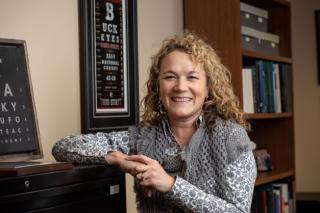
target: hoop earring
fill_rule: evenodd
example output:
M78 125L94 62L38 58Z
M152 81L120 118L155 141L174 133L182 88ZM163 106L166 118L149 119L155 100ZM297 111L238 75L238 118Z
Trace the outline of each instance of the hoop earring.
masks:
M207 104L209 101L209 97L210 99L209 95L207 95L204 100L204 104Z
M158 105L160 114L166 114L166 111L159 97L158 101Z
M196 122L196 123L198 127L203 124L204 120L202 113L198 118Z

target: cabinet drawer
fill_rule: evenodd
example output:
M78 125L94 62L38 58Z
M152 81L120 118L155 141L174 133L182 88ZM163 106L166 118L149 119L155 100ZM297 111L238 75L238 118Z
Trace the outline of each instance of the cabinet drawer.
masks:
M100 210L106 212L126 212L125 187L124 176L116 177L97 180L50 188L35 191L3 196L0 197L0 209L5 212L100 212Z

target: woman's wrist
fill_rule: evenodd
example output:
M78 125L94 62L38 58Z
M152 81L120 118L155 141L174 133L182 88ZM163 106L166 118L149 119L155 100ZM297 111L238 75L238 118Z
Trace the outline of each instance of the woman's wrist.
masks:
M111 151L109 152L105 155L105 159L107 163L107 164L112 165L119 165L118 158L119 152L115 151Z
M169 180L168 189L166 192L172 191L171 190L174 185L176 180L176 176L170 176Z

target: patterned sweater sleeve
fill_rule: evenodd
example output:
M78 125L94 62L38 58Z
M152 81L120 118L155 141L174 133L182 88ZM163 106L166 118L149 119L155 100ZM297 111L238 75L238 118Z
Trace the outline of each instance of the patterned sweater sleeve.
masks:
M65 137L59 141L55 144L52 150L52 154L57 161L66 161L79 164L106 164L104 156L111 151L119 151L128 154L129 152L129 140L128 131L120 131L116 132L105 133L99 132L95 134L69 135Z
M240 155L238 159L228 166L227 171L226 183L230 189L226 191L225 199L212 194L207 193L183 179L179 177L176 177L176 181L171 190L165 195L177 205L181 207L186 212L236 212L234 213L243 212L249 212L250 210L251 203L254 185L256 177L256 170L254 158L252 152L250 151Z

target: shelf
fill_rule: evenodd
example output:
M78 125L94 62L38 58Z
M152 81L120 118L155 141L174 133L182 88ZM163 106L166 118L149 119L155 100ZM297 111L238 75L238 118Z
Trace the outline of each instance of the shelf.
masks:
M245 117L248 119L273 119L284 118L288 118L293 116L292 112L285 112L281 113L253 113L245 114Z
M247 57L251 58L267 60L272 61L286 63L290 64L292 63L292 59L291 58L285 57L274 55L270 55L262 53L251 51L246 50L242 50L242 55L243 57Z
M272 0L275 2L286 6L290 6L290 1L288 0Z
M269 1L261 0L260 1L254 0L241 0L241 2L244 2L248 4L263 8L273 8L284 7L288 7L292 4L287 0L267 0Z
M259 173L258 174L255 186L256 185L257 186L269 183L275 181L285 178L287 178L293 176L294 176L294 171L292 170L283 172L280 173L276 171L267 172L263 172Z

